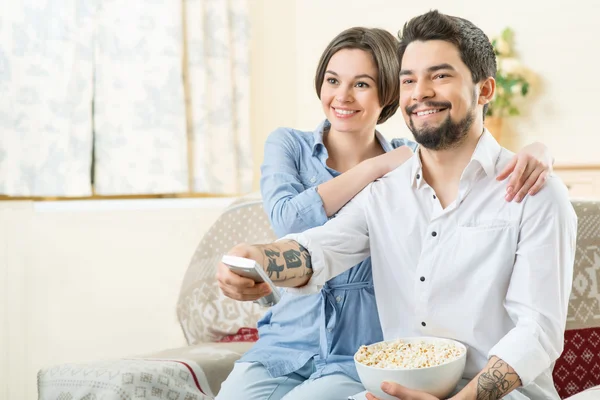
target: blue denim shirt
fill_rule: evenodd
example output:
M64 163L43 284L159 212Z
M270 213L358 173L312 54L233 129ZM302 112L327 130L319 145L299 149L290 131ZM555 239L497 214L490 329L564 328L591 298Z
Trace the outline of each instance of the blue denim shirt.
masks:
M360 346L383 340L375 299L371 268L371 258L367 259L326 283L320 293L303 296L288 293L282 288L282 300L270 309L258 323L259 340L240 360L240 362L258 362L265 366L271 376L276 377L297 371L313 358L316 369L310 378L314 379L335 373L343 373L359 381L352 357ZM316 186L341 174L327 166L328 153L323 143L323 133L330 125L326 119L312 133L286 128L279 128L270 135L265 145L264 161L261 167L261 189L264 206L276 234L281 237L290 233L296 233L324 224L328 219ZM375 132L385 152L402 145L408 145L415 150L416 143L402 139L394 139L391 144L380 134Z

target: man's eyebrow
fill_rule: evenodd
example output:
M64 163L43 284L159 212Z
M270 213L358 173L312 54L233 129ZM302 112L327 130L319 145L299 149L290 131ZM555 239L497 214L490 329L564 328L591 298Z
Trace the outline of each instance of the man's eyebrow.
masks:
M367 74L362 74L355 76L354 79L367 78L371 79L373 82L377 82L376 81L374 78ZM328 70L324 73L328 73L335 76L339 76L336 72L329 70Z
M451 65L447 63L442 63L444 64L435 65L428 68L429 73L430 72L434 72L440 70L450 70L455 71L455 68Z
M428 68L427 69L428 72L434 72L440 70L449 70L456 71L454 67L451 65L447 63L442 63L444 64L435 65ZM410 70L401 70L399 74L401 76L408 75L412 75L414 71Z

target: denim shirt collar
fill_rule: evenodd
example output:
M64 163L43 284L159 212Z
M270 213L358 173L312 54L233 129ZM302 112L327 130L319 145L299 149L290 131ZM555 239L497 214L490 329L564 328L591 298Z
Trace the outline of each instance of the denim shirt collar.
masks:
M323 140L324 132L331 127L331 123L326 119L320 123L313 132L313 157L323 153L327 154L327 151L324 145ZM389 141L382 135L379 131L375 130L375 134L383 149L386 153L394 149L393 148Z

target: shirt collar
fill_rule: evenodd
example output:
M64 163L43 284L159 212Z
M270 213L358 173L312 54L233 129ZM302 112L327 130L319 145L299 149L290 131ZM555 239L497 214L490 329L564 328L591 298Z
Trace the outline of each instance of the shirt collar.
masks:
M319 153L323 151L324 147L323 137L325 132L331 127L331 123L326 119L319 124L313 132L313 142L312 153L314 157ZM394 149L393 148L389 141L378 131L376 129L375 135L383 149L386 153Z
M323 137L324 133L331 125L329 121L326 119L320 123L313 132L313 150L312 152L313 156L317 155L324 148Z
M502 148L488 130L485 129L479 140L470 162L469 164L475 162L479 163L480 166L485 172L488 177L493 177L496 173L496 167Z
M502 148L488 130L484 129L469 163L466 168L461 179L473 179L481 168L489 178L496 175L496 167ZM411 173L411 182L413 187L420 188L423 183L423 178L422 165L420 155L421 146L419 146L413 157L415 161L413 163Z

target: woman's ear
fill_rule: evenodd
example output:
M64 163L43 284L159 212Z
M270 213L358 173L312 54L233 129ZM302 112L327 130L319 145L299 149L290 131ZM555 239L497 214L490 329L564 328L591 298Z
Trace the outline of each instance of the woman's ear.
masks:
M483 105L487 104L493 100L496 88L496 83L494 78L488 77L483 81L479 84L480 88L478 103L479 104Z

